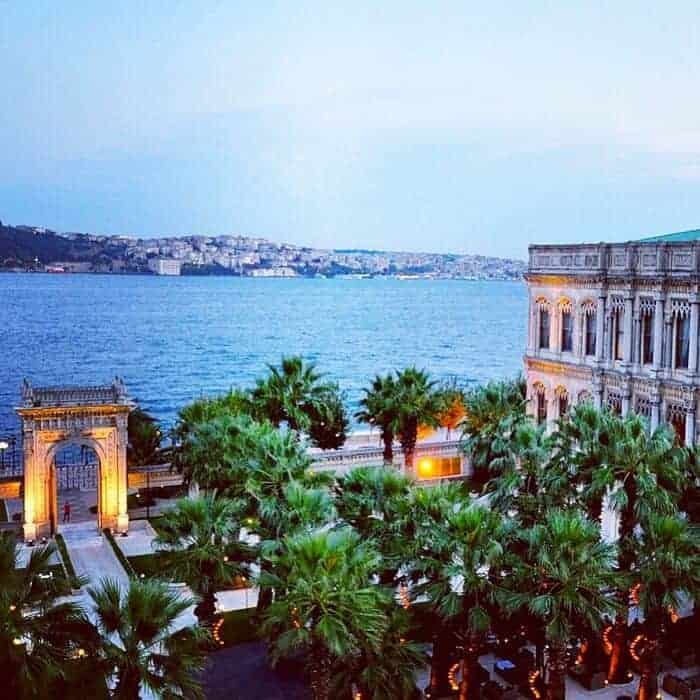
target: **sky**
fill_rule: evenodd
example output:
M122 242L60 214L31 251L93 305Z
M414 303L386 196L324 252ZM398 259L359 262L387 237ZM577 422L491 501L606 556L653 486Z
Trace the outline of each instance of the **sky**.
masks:
M104 3L87 0L0 0L0 218L4 223L40 225L58 230L138 235L243 234L310 246L472 253L526 258L528 243L616 241L700 227L700 11L696 2L594 1L431 2L404 0L325 2L160 1Z

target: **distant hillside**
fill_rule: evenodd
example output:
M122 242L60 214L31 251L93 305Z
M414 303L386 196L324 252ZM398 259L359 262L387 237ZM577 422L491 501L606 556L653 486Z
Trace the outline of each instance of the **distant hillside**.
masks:
M0 224L0 266L8 267L14 265L32 265L35 261L41 264L47 264L55 261L78 262L96 262L103 258L109 258L107 246L89 240L87 236L77 236L72 240L63 237L53 231L22 226L8 226Z
M153 264L154 259L175 261L178 274L298 277L335 276L341 275L380 276L405 275L436 278L497 279L519 279L527 267L523 261L474 255L424 253L354 249L313 249L308 247L237 235L206 236L198 235L141 238L119 235L98 235L87 233L59 233L39 227L4 225L0 224L0 270L68 272L127 273L160 273L158 264Z

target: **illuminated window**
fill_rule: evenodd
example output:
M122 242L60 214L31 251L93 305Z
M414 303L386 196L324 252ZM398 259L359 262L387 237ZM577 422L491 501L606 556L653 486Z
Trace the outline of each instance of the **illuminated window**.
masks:
M420 479L430 479L460 475L462 472L461 459L458 455L454 457L423 457L418 460L418 475Z

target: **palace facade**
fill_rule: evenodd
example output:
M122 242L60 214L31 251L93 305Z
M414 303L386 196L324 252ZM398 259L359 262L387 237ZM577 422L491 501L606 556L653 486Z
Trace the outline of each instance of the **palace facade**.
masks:
M619 244L533 245L529 247L529 265L526 277L529 295L528 338L525 363L530 413L541 423L552 424L573 405L587 400L623 415L633 411L647 418L653 428L662 423L670 424L686 445L698 441L697 410L700 382L698 363L700 284L700 230Z

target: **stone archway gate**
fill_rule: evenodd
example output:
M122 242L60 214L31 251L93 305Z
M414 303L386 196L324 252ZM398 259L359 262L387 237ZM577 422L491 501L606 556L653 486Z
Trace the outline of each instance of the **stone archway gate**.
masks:
M110 385L86 387L34 387L25 379L22 388L22 405L16 409L22 424L24 472L24 536L27 542L51 534L52 518L56 523L56 484L53 461L57 451L65 445L84 445L92 448L99 458L98 493L98 527L124 532L128 529L126 448L128 439L127 428L128 415L133 406L127 395L122 379L116 378Z

